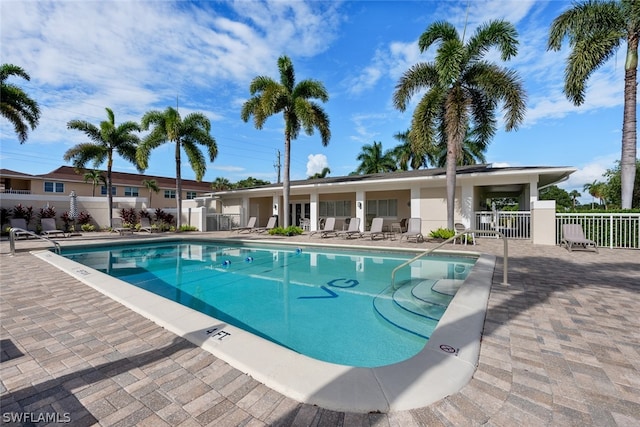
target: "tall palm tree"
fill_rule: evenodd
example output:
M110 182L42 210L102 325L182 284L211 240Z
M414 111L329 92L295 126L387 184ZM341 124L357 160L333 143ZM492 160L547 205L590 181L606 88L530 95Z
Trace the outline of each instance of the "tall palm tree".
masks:
M486 159L484 155L488 147L489 140L478 140L470 129L467 129L464 140L461 146L457 161L457 166L472 165L486 163ZM447 163L447 145L446 140L440 141L433 147L429 156L430 162L437 167L445 167Z
M401 78L394 93L394 106L404 112L411 97L421 90L427 89L414 112L410 134L413 150L419 153L425 153L439 141L446 141L447 225L453 230L456 175L456 167L461 151L461 147L469 127L479 142L486 143L494 136L497 126L495 116L499 103L504 103L506 131L514 130L522 122L525 112L525 93L520 80L515 71L500 67L483 59L490 48L496 47L504 62L517 54L517 32L512 24L499 20L480 26L467 42L462 39L453 25L442 21L431 24L419 39L419 50L424 52L435 43L440 42L433 62L419 63L410 68Z
M224 191L229 190L233 188L233 185L230 180L224 177L218 177L212 182L211 187L214 191Z
M95 189L98 184L103 183L106 185L106 180L104 176L101 171L96 169L91 170L87 171L83 174L83 179L85 183L91 182L92 186L92 197L95 197Z
M356 174L371 174L396 171L397 167L392 151L388 150L383 153L382 148L382 143L374 141L372 145L365 144L362 148L361 153L357 156L357 160L361 162L356 170Z
M107 170L106 183L108 199L109 226L112 227L112 216L113 198L111 190L112 186L112 172L114 152L131 163L136 164L135 152L140 139L132 132L140 132L140 126L131 120L116 126L114 112L109 108L105 108L108 119L101 122L99 128L89 122L81 120L72 120L67 123L67 128L84 132L92 142L78 144L65 152L64 161L72 161L75 169L84 169L87 162L93 161L94 168L107 161Z
M583 190L588 192L591 196L598 199L600 205L604 205L605 210L607 210L607 206L605 194L605 188L606 184L602 182L598 182L596 179L592 183L588 183L583 185Z
M395 139L401 142L401 144L392 149L394 156L398 164L398 169L406 172L411 165L411 169L415 170L427 165L427 156L415 153L412 149L410 138L410 129L403 132L399 132L394 135Z
M171 107L167 107L163 112L154 110L146 113L141 120L142 129L147 130L153 125L151 132L143 139L138 148L136 155L137 162L140 168L146 169L151 151L164 143L175 143L176 177L176 199L177 205L176 226L179 230L181 226L182 199L181 166L181 153L183 148L191 167L195 173L197 181L201 181L206 171L206 160L197 145L202 145L207 149L209 161L213 162L217 155L217 145L215 140L210 134L211 125L209 119L201 113L191 113L182 119L178 111Z
M30 77L21 67L11 64L3 64L0 67L0 114L13 124L16 133L21 144L27 140L29 126L33 131L38 124L40 116L40 110L37 102L30 98L21 88L6 81L10 76L17 76L29 81Z
M293 64L287 56L281 56L278 60L278 67L280 75L279 83L268 76L259 76L253 79L250 85L251 98L244 103L241 112L241 117L246 123L252 115L256 129L262 129L266 119L272 115L282 112L285 124L284 141L284 174L283 179L284 227L289 227L290 165L290 149L291 141L297 138L302 128L307 135L312 135L315 128L319 131L322 143L325 147L330 141L329 117L320 105L312 100L317 99L323 102L327 102L329 98L327 91L321 82L310 79L303 80L296 84Z
M321 172L318 172L307 178L310 179L317 179L324 178L331 172L329 167L324 167Z
M149 206L151 205L152 197L152 193L156 193L157 194L160 190L156 180L152 179L146 179L142 180L142 185L148 190L149 194Z
M640 2L636 0L623 0L619 1L609 0L589 0L576 4L556 18L551 25L547 49L557 51L561 49L563 39L568 38L571 50L565 71L564 94L576 105L580 105L584 102L586 81L592 73L612 57L620 46L626 42L627 48L625 66L621 162L621 202L623 210L631 208L633 194L636 164L637 127L636 122L637 92L638 44L640 36Z

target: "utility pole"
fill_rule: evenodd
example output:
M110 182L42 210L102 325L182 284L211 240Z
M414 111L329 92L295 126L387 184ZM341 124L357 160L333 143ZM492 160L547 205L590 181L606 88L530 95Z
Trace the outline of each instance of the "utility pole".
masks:
M280 183L281 181L281 168L280 155L280 151L281 150L277 149L277 158L275 163L274 164L274 168L276 169L277 175L277 183Z

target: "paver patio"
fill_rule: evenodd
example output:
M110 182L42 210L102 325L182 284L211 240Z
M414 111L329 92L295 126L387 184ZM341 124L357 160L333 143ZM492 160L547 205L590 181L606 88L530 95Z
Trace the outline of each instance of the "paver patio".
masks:
M570 253L561 247L533 246L529 241L509 241L509 287L502 284L502 242L492 239L480 239L477 246L447 245L447 249L484 251L499 256L486 318L478 368L471 382L459 392L427 407L404 412L360 414L335 412L294 401L270 389L198 347L164 329L24 251L30 248L47 247L38 241L18 242L19 253L9 257L7 241L0 242L0 312L1 328L0 397L2 425L30 425L11 421L11 416L29 417L34 421L72 421L72 425L140 426L261 425L328 426L345 425L416 426L477 425L640 426L640 251L600 249L600 253L577 251ZM340 244L373 244L368 240L314 239L310 241ZM375 242L375 246L429 247L433 245L388 241ZM204 234L215 238L235 235L220 232ZM309 243L307 235L286 239Z

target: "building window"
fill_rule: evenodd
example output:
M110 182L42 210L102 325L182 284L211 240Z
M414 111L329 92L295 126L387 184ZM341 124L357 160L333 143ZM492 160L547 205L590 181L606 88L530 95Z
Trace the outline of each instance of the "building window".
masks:
M103 185L102 187L101 185L101 195L106 195L107 193L107 187ZM116 188L117 187L113 186L111 188L111 195L114 196L116 195Z
M139 195L139 189L136 187L125 187L124 193L125 197L138 197Z
M386 200L367 200L367 210L366 214L371 215L375 217L397 217L397 199L390 199Z
M193 191L187 191L186 194L186 199L195 199L197 195L197 193Z
M176 191L174 190L164 190L164 198L167 199L175 199L176 197Z
M64 193L64 183L60 182L49 182L45 181L44 184L44 192L49 193Z
M319 204L319 216L324 217L351 217L351 200L345 200L343 201L321 201Z

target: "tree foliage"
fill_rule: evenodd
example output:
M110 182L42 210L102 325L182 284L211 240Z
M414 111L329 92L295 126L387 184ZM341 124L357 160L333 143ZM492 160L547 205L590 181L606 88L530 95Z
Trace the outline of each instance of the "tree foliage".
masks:
M12 124L21 144L27 141L29 128L34 131L39 122L40 114L40 108L36 101L31 98L18 86L7 82L8 77L15 76L30 82L30 76L21 67L11 64L2 64L0 67L0 114Z

